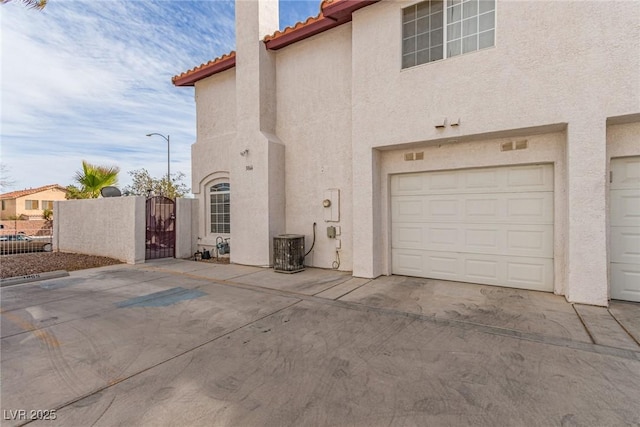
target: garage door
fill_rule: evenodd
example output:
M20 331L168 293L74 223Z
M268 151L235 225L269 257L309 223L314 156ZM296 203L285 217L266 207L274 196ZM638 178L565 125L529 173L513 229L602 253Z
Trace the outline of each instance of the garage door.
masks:
M610 240L611 244L610 257L611 298L632 301L640 302L640 157L613 159L611 163L610 205L611 212L610 217Z
M553 291L553 166L548 164L507 167L471 169L395 175L391 178L392 218L392 272L396 274L547 291Z

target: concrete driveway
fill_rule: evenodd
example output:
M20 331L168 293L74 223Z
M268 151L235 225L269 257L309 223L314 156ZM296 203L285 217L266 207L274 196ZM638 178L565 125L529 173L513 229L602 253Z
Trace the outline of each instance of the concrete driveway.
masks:
M95 426L128 425L168 426L445 425L575 426L634 425L640 424L640 304L618 302L604 308L567 304L563 297L538 292L393 276L370 280L353 278L347 273L314 269L291 275L279 274L268 269L167 259L136 266L120 265L72 273L67 277L2 288L1 391L2 425Z

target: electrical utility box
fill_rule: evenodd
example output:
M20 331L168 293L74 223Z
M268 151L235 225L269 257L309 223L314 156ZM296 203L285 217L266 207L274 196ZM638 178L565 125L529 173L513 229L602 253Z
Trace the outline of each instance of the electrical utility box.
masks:
M274 271L284 273L296 273L304 270L305 247L304 240L304 235L290 234L284 234L273 237L273 261Z

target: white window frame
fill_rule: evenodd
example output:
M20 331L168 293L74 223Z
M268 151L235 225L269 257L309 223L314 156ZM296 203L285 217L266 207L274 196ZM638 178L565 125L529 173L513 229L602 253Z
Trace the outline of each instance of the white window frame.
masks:
M206 188L207 200L207 219L206 223L207 229L207 234L213 236L224 235L228 235L231 233L230 208L230 185L228 181L222 182L212 182L208 184ZM213 195L222 195L224 199L224 195L228 195L228 212L224 212L224 207L222 212L214 212L212 198ZM215 222L213 220L213 215L226 215L229 217L229 221ZM214 224L217 226L221 226L222 230L213 230ZM217 204L224 206L224 200L223 202Z
M440 0L442 4L441 12L442 16L442 47L441 58L418 62L418 53L428 51L432 54L431 37L430 35L428 47L418 50L418 37L422 35L428 35L438 30L431 30L431 23L427 28L427 32L418 33L418 20L426 18L430 20L431 14L420 16L414 15L413 19L405 21L405 12L413 7L418 14L418 5L434 2L438 0L427 0L418 2L401 9L401 46L400 65L402 70L463 55L494 47L496 42L497 0ZM411 51L414 61L413 65L405 65L405 42L415 39L415 50ZM449 41L449 27L457 24L460 26L460 37ZM471 18L475 18L475 31L471 32L464 37L464 24L466 20L470 24ZM493 14L492 26L481 30L481 17L487 17ZM475 36L475 48L464 52L464 40ZM405 38L405 26L408 22L416 25L415 33L411 36ZM450 22L449 11L459 7L460 15L458 20ZM492 35L491 44L480 47L481 35ZM475 2L475 13L464 18L464 8L472 6ZM459 51L452 54L449 49L449 44L453 42L459 42ZM481 3L492 3L492 8L481 11Z

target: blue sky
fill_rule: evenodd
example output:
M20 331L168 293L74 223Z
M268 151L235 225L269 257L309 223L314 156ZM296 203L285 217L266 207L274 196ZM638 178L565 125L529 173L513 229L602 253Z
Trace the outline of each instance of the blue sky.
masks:
M193 88L173 87L171 77L235 49L234 20L234 2L226 0L188 1L183 0L143 1L96 0L88 1L51 0L43 11L30 10L15 0L0 6L1 67L0 76L0 159L14 185L3 192L57 183L64 186L70 184L83 159L96 164L120 167L120 188L131 182L128 171L145 167L155 178L167 173L167 148L164 138L144 136L152 131L171 136L171 172L182 171L187 175L186 183L190 186L190 146L195 140L195 105ZM280 0L280 29L319 13L320 0Z

